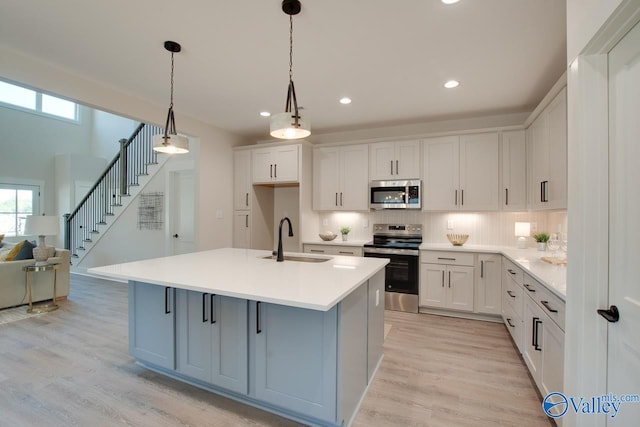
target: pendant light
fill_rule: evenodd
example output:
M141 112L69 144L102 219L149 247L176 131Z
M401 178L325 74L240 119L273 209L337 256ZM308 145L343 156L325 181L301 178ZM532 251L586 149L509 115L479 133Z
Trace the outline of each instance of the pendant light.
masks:
M283 139L297 139L306 137L310 135L310 123L308 119L304 117L301 110L298 106L292 74L293 40L293 15L297 15L301 9L301 5L299 0L282 0L282 9L285 14L289 15L290 23L290 39L289 62L289 82L287 95L285 112L273 115L270 124L270 135L276 138Z
M181 52L181 45L172 41L165 41L164 46L167 51L171 52L171 70L170 93L170 103L168 113L164 130L164 134L153 135L153 150L157 152L172 154L181 154L189 152L189 143L187 138L177 134L173 109L174 63L174 53Z

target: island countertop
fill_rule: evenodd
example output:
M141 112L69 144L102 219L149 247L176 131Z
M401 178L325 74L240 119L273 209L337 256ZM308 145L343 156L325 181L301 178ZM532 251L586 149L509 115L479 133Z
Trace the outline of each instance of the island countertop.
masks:
M186 254L92 268L88 269L89 273L116 279L137 281L170 287L315 310L325 311L329 310L385 266L389 259L340 256L326 257L287 253L285 255L296 255L313 258L329 258L329 261L315 263L292 261L277 262L272 259L263 259L272 252L261 250L225 248Z

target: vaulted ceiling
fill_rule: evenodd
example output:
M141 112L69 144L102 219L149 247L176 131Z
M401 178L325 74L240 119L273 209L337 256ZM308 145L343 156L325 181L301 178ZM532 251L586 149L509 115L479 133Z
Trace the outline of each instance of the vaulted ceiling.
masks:
M464 0L449 6L437 0L301 0L302 12L294 18L294 48L293 73L299 104L305 107L315 133L417 123L442 119L530 111L564 72L566 61L565 0ZM281 112L284 108L288 80L289 18L282 12L280 0L181 0L108 0L0 0L0 44L157 104L168 106L170 56L163 46L165 39L179 42L184 50L175 57L175 114L188 115L247 138L268 139L269 119L259 116L260 111ZM460 87L448 90L442 86L449 79L460 80ZM337 101L345 95L353 99L351 105L342 105Z

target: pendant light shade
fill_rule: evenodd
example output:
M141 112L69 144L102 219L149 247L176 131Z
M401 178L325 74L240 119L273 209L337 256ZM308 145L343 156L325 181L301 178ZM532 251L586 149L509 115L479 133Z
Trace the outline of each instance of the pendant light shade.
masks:
M171 74L170 97L170 104L164 130L164 134L154 135L153 140L153 150L157 152L172 154L181 154L189 152L189 143L187 138L177 134L173 109L174 63L174 53L181 52L181 45L172 41L165 41L164 46L167 51L171 52Z
M310 120L302 115L301 109L298 106L292 75L293 43L293 22L292 17L300 12L301 8L299 0L283 0L282 5L282 9L285 14L289 15L290 23L290 39L289 62L289 83L285 111L284 113L275 114L271 117L270 126L270 136L281 139L297 139L306 137L311 134L310 127Z

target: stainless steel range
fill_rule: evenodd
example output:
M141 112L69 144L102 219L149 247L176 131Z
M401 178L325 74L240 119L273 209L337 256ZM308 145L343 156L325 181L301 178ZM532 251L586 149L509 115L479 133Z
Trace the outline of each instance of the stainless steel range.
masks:
M385 274L386 280L385 309L417 313L419 301L418 297L419 283L419 247L422 242L422 226L418 224L373 224L373 241L364 245L364 257L390 258L390 262L386 267Z

